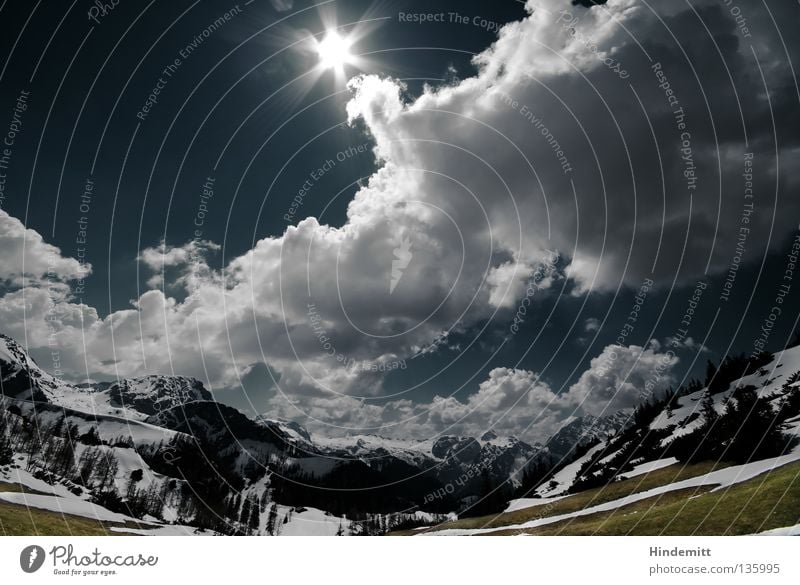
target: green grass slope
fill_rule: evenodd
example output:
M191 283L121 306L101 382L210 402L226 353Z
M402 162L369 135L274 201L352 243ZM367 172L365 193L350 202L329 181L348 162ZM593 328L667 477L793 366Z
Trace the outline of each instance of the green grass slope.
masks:
M402 532L398 535L453 529L499 528L486 534L495 535L722 535L747 534L800 523L800 463L789 464L723 490L712 492L712 485L673 491L627 505L614 510L565 520L533 528L508 530L502 527L572 512L710 472L720 467L709 462L687 466L675 465L634 478L613 483L607 486L572 495L551 503L499 515L464 519L448 523L423 531Z

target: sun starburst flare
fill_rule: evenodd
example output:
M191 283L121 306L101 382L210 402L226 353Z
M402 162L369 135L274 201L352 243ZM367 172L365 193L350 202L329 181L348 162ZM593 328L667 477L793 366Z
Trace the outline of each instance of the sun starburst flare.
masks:
M345 65L352 64L355 58L350 51L353 41L347 37L343 37L335 31L332 30L327 32L323 40L317 44L316 50L319 57L319 67L322 69L332 69L343 72Z

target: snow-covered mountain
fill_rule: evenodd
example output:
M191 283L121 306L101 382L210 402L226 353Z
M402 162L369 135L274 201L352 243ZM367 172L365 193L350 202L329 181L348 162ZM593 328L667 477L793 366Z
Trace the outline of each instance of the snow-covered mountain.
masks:
M133 420L142 421L201 437L209 443L229 444L249 441L259 447L266 445L283 450L297 459L304 456L327 457L343 461L357 460L367 463L393 458L420 469L441 468L445 462L450 473L474 466L485 467L498 473L496 480L505 481L539 449L513 437L499 437L490 430L480 438L445 436L421 441L389 438L376 435L356 435L334 438L313 436L297 422L271 419L267 413L252 420L239 411L215 401L200 381L189 377L152 375L113 382L71 384L50 375L40 368L16 341L0 334L0 380L3 395L18 399L39 401L90 414L117 416Z
M645 473L680 461L719 460L742 462L779 455L791 446L792 438L800 438L800 345L775 354L735 358L722 364L717 376L703 385L643 405L633 413L622 412L597 427L605 431L581 443L585 447L566 465L560 466L537 487L533 494L542 497L553 497ZM560 431L556 436L569 437L563 444L568 444L582 433L581 426L573 423ZM616 423L622 423L612 432Z
M180 376L165 376L151 375L137 378L125 379L112 383L107 382L72 384L55 377L42 370L21 346L10 337L0 334L0 383L4 396L20 399L44 402L92 414L120 416L134 420L142 420L157 413L180 405L199 400L212 400L211 395L197 379Z
M493 480L499 483L510 480L512 484L517 485L517 474L533 456L541 450L541 445L531 445L514 437L500 437L492 431L488 431L479 438L444 435L439 437L421 440L392 438L375 435L353 435L333 438L312 436L305 428L295 422L272 420L263 415L256 419L261 424L287 436L289 442L308 453L322 455L344 460L357 459L367 463L391 457L421 469L433 469L436 476L447 481L450 477L471 469L488 470Z
M633 409L599 417L586 416L570 421L543 445L532 445L513 437L499 437L491 430L478 437L445 436L416 440L360 435L333 438L314 435L297 422L270 418L269 413L254 418L215 400L199 380L178 376L148 376L109 382L70 384L43 371L15 340L0 335L0 477L45 480L58 492L54 497L77 497L77 509L90 504L105 507L109 513L230 533L292 533L289 523L306 519L321 523L325 533L375 533L397 526L432 521L465 509L486 513L502 508L512 496L554 497L647 472L691 456L717 419L750 425L741 417L744 407L761 412L759 421L772 442L752 456L773 456L779 442L800 432L800 347L776 355L723 362L719 377ZM707 457L723 458L743 450L741 438L718 433L714 439L724 451L700 451Z
M179 448L193 452L183 457L192 460L201 456L209 458L214 469L228 481L238 480L247 491L259 486L258 499L268 493L282 503L351 513L362 505L365 512L385 513L425 507L434 512L460 509L478 497L487 480L494 486L506 483L512 488L518 486L521 469L541 449L512 437L499 437L490 431L479 438L443 436L423 441L388 438L372 434L333 438L314 436L297 422L271 419L267 414L253 419L233 408L215 401L199 380L178 376L151 376L108 382L72 384L45 373L14 340L3 335L0 339L0 393L13 401L4 401L5 405L38 403L35 417L26 406L18 410L26 421L51 425L61 413L68 413L65 419L67 427L79 420L79 431L87 440L119 448L143 448L147 460L177 437L185 443ZM139 469L165 474L177 472L156 458L155 467L144 461ZM148 436L146 446L134 435L129 442L124 434ZM114 457L131 459L126 453L114 451ZM310 488L296 488L297 483L309 484Z
M618 432L630 424L633 409L627 409L600 417L586 415L576 418L559 429L545 444L553 457L562 458L568 455L577 447L600 440L604 440Z

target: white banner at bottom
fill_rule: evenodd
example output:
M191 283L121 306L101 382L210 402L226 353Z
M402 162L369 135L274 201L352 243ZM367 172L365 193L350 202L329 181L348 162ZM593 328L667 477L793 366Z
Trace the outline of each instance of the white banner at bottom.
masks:
M374 537L355 538L311 537L278 538L262 537L120 537L0 537L0 569L3 583L106 583L113 584L172 583L248 583L290 582L358 585L368 583L413 585L431 583L483 584L503 582L524 583L717 583L800 583L799 541L794 537L443 537L428 538Z

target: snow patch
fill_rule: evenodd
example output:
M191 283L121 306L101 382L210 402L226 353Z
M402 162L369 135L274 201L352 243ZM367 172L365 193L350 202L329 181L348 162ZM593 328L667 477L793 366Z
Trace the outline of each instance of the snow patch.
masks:
M645 474L656 470L676 464L679 461L673 457L661 459L643 463L634 467L634 469L621 475L621 478L630 478Z

